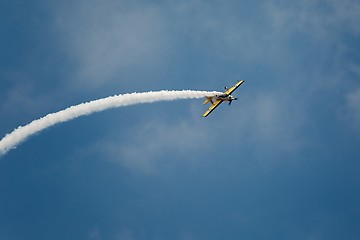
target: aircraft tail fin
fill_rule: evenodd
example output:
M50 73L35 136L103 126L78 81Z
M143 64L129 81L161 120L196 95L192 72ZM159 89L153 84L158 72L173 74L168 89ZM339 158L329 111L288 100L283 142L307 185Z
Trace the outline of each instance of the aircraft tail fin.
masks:
M212 97L206 97L206 99L203 103L204 105L211 101L212 99Z

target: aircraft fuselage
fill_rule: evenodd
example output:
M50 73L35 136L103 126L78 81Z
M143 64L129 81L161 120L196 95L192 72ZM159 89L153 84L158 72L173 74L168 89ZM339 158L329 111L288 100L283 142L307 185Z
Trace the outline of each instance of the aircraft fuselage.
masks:
M215 95L214 97L216 100L229 101L237 100L238 99L232 96L233 95L226 94L223 94L219 95Z

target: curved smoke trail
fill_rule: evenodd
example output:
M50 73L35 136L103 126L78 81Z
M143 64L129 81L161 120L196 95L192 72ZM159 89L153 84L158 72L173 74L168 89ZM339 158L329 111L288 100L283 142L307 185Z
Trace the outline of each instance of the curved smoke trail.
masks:
M27 139L28 137L56 124L74 119L78 117L102 111L107 109L131 105L143 103L150 103L158 101L169 101L181 99L201 98L207 96L213 96L219 92L195 91L190 90L174 91L161 90L163 91L155 91L139 93L133 93L117 95L79 104L54 113L51 113L39 119L35 120L24 126L20 126L4 137L0 141L0 156L6 153L13 148L14 148L19 144Z

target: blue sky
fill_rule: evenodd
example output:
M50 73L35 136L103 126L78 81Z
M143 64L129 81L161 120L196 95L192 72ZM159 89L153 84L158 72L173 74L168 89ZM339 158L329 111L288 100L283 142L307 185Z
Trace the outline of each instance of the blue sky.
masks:
M173 239L186 240L209 239L360 239L360 162L360 54L360 4L356 1L315 0L289 1L152 1L78 0L66 2L36 0L32 1L4 0L0 9L0 96L0 135L4 136L18 126L78 103L122 93L167 89L220 90L242 78L247 81L234 93L240 99L229 107L224 104L205 119L200 117L206 109L201 100L187 100L140 105L110 110L54 126L34 136L0 159L0 238L12 240L25 239L79 239L98 240Z

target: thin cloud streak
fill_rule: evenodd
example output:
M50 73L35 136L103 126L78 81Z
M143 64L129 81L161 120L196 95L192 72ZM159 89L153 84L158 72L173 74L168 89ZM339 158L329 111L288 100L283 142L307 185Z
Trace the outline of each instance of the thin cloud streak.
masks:
M9 134L0 140L0 157L32 135L56 124L74 119L78 117L102 111L107 109L132 105L144 103L150 103L158 101L169 101L181 99L201 98L207 96L211 96L220 93L218 92L196 91L189 90L175 91L161 90L163 91L154 91L139 93L131 93L112 96L79 104L54 113L51 113L39 119L33 121L27 125L19 127Z

